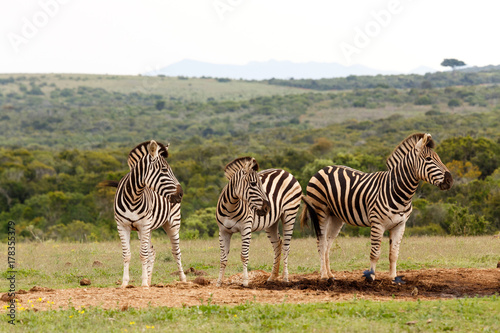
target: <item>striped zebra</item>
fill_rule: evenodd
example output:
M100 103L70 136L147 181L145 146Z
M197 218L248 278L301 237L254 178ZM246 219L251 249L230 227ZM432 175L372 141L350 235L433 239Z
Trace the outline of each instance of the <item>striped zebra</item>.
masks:
M242 236L242 246L241 257L243 265L243 285L248 286L248 266L251 232L265 230L274 250L274 260L272 272L269 281L277 280L278 276L282 249L283 251L283 280L288 282L288 257L295 219L299 209L302 191L298 182L288 171L277 169L270 169L257 172L259 168L257 161L250 157L243 157L234 160L225 167L225 175L229 182L223 189L219 197L216 214L216 218L219 228L219 238L221 253L219 277L217 281L217 286L221 286L228 258L232 233L240 232ZM277 222L281 219L283 226L283 241L281 240Z
M329 254L333 241L345 223L355 226L371 227L371 235L370 269L363 273L368 281L374 281L376 264L380 256L382 236L385 230L390 230L390 278L396 283L404 283L402 277L396 276L396 266L400 244L405 228L405 224L412 211L412 200L421 179L438 187L442 190L449 190L453 183L452 175L433 150L435 144L430 135L417 133L410 136L400 143L386 161L388 171L366 173L342 166L329 166L322 169L311 178L307 187L307 196L303 197L306 207L301 216L301 226L307 225L309 217L317 234L317 243L321 264L321 278L334 278L330 269Z
M130 234L132 230L138 231L140 242L140 256L142 264L142 286L147 287L151 284L151 279L156 253L151 242L151 232L161 226L169 236L172 247L172 254L176 259L181 281L186 281L181 262L181 252L179 246L180 210L180 204L183 194L182 189L166 160L168 156L168 147L152 140L140 144L131 150L127 160L130 170L119 182L113 181L100 182L100 186L108 186L117 187L114 202L115 219L122 246L124 265L123 279L121 287L125 288L129 281L129 266L131 257L130 244Z

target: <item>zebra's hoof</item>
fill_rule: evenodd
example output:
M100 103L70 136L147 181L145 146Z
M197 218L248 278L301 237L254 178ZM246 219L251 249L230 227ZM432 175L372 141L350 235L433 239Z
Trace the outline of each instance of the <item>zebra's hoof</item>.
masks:
M365 270L363 273L363 275L365 278L367 282L373 282L375 279L375 274L373 270Z
M392 280L393 283L398 284L404 284L407 282L402 279L405 276L396 276L394 280Z

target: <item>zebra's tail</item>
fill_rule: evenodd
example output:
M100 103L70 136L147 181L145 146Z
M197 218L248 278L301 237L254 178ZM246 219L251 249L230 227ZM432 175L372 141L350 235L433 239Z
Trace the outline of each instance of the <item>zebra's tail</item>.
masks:
M305 206L302 212L300 220L301 227L309 227L308 220L311 219L316 235L318 239L321 235L321 229L320 229L318 216L314 207L311 202L309 198L303 195L302 196L302 200L305 204Z
M97 185L100 187L118 187L119 182L118 181L108 180L104 180L106 181L102 181Z

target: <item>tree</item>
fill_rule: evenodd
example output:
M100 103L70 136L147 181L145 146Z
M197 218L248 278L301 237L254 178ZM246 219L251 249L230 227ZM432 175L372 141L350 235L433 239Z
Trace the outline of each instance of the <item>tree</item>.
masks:
M163 110L165 108L165 104L166 104L164 100L157 100L155 104L155 108L159 111Z
M455 71L455 67L461 67L466 65L464 62L456 59L444 59L442 63L441 62L441 66L447 67L451 67L453 71L454 69Z

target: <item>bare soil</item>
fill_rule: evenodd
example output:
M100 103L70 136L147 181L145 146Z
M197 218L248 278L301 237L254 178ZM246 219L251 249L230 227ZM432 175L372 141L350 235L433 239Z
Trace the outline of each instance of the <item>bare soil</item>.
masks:
M96 306L108 309L114 308L125 310L131 307L138 308L164 306L173 307L192 306L204 304L233 305L243 304L248 302L273 304L286 303L334 302L350 300L354 298L383 301L392 300L443 299L492 295L500 293L500 269L428 269L402 271L398 272L404 276L405 284L396 285L390 281L386 273L380 272L374 282L366 282L359 271L334 272L335 279L321 280L318 273L306 274L294 274L290 276L290 282L267 282L270 273L258 270L249 272L250 287L241 286L241 274L226 278L221 288L215 286L215 279L198 276L195 281L191 274L187 283L175 282L168 284L156 284L149 288L130 286L125 289L111 287L107 288L85 287L70 289L50 289L36 286L25 293L21 292L16 295L19 301L19 306L34 310L41 310L65 308L78 308Z

